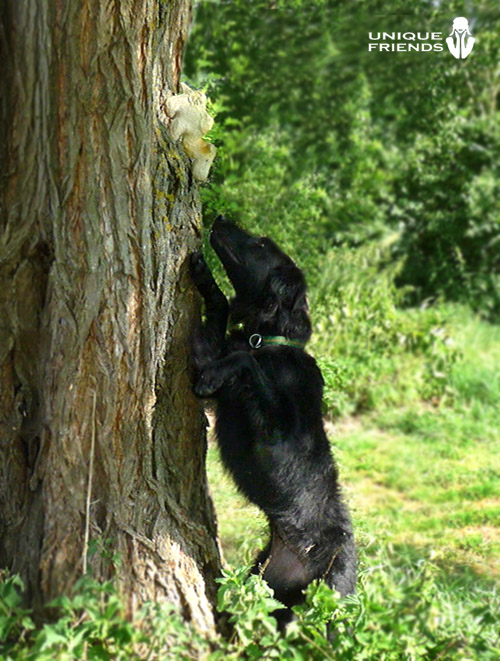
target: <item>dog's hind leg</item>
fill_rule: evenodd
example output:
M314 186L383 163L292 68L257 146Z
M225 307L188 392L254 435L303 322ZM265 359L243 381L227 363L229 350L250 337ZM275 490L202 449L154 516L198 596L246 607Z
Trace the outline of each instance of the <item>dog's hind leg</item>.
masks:
M275 598L282 602L284 607L273 611L272 615L276 618L279 630L284 631L287 625L295 619L291 606L301 603L304 599L303 591L312 579L312 575L304 563L292 549L285 545L277 534L273 534L272 540L259 554L250 573L260 574L273 590Z

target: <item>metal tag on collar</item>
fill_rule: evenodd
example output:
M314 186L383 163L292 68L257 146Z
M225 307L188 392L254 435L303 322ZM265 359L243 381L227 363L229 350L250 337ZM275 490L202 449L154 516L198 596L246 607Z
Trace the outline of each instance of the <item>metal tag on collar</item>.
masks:
M263 339L261 335L256 333L250 336L248 341L251 348L254 349L259 349L262 345Z

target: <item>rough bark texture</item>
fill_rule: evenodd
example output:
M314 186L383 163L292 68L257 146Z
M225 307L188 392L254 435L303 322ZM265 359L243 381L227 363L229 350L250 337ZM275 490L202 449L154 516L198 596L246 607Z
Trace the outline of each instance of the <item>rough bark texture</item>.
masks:
M219 567L213 512L206 488L204 416L189 387L188 337L198 305L187 270L187 256L199 243L200 207L187 156L169 138L163 107L168 94L177 91L183 49L191 16L190 0L47 0L4 0L0 9L2 51L0 237L0 565L22 575L34 606L68 590L85 568L86 535L98 545L107 541L122 560L116 572L132 610L146 598L167 599L182 606L186 617L202 628L212 628L213 578ZM95 576L107 577L116 570L99 551L88 562Z

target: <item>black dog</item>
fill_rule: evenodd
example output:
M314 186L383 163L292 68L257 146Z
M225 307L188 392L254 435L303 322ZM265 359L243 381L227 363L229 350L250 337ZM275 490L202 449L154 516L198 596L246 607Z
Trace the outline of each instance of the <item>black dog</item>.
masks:
M253 237L223 217L218 217L209 238L235 289L236 295L230 306L217 285L201 253L193 254L191 264L192 277L205 302L207 319L194 338L194 358L197 375L195 394L204 397L216 397L216 431L223 460L242 492L265 512L270 523L271 541L259 555L253 571L259 572L274 590L276 598L289 608L303 600L303 589L314 579L323 578L343 595L354 592L356 579L356 554L349 514L340 496L336 470L323 427L321 410L323 379L314 359L303 350L311 334L304 277L296 265L268 238ZM226 336L228 317L243 327ZM277 614L281 625L289 619L290 610Z

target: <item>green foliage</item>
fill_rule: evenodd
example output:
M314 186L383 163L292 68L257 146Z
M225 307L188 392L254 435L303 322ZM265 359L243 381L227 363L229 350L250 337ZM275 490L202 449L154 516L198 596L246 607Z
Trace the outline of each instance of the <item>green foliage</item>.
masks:
M63 596L48 604L51 614L50 620L36 626L32 612L21 607L20 591L24 588L21 579L16 576L10 577L3 575L0 580L0 661L73 661L77 659L121 660L138 659L187 659L208 653L210 649L209 643L187 625L174 607L168 604L147 603L132 621L127 617L124 604L112 581L99 583L89 577L82 578L75 586L72 596Z
M58 609L58 618L35 632L32 618L19 605L17 590L23 586L18 577L4 579L0 584L0 606L10 619L10 630L0 629L0 658L36 661L87 659L225 659L280 659L303 660L382 658L393 659L438 658L444 651L447 659L470 658L494 659L500 650L496 626L500 611L500 596L496 590L487 594L477 588L459 613L450 608L453 586L444 584L438 566L429 558L418 560L402 557L395 568L393 558L387 558L376 567L362 571L359 595L343 599L323 583L313 583L308 588L305 604L294 608L296 619L283 634L278 633L272 611L279 606L266 583L256 576L247 577L247 570L225 570L219 590L219 605L234 628L229 639L219 638L210 645L184 623L173 607L148 606L132 624L124 617L124 609L111 583L101 585L85 580L78 585L73 598L61 598L51 606Z
M436 136L420 135L407 155L407 164L395 183L397 204L391 214L393 221L398 220L404 229L395 253L406 258L400 282L413 284L412 300L421 300L442 292L448 299L468 302L486 316L493 318L500 313L500 187L499 183L500 135L497 121L481 119L465 121L461 115L441 126Z
M19 591L23 587L23 583L19 577L15 576L9 577L3 571L0 575L0 652L8 640L17 640L18 644L22 644L31 631L35 628L30 611L21 607L21 602ZM7 645L6 651L9 649Z
M271 127L255 140L250 139L244 146L252 176L241 178L240 173L236 171L232 154L239 147L233 143L231 134L226 138L227 148L221 151L215 165L212 184L203 190L205 220L209 225L220 212L241 220L246 227L253 232L271 235L291 255L313 273L316 269L317 255L320 245L318 226L321 222L321 207L327 197L320 180L312 175L305 176L288 186L285 180L290 153L279 127Z
M387 264L390 249L396 238L387 241L367 244L357 249L341 248L331 250L322 262L322 270L311 296L311 306L314 323L314 333L311 348L316 355L326 381L325 402L329 414L339 415L377 408L384 404L402 403L411 399L437 400L451 394L449 383L451 371L458 357L458 352L447 331L448 319L444 310L436 308L401 311L397 306L405 292L396 288L394 282L401 268L400 264Z
M294 608L297 620L288 628L284 636L278 636L269 613L275 606L268 598L261 598L266 586L256 577L244 580L242 572L227 572L222 587L225 597L224 606L230 611L237 626L235 643L223 652L231 658L251 658L300 659L395 659L437 658L445 652L448 659L467 658L467 654L493 659L500 649L495 628L496 619L500 613L500 596L497 591L486 596L480 589L459 614L450 609L453 588L442 581L439 568L431 558L423 558L416 562L414 558L408 557L401 559L399 567L394 567L394 558L379 557L381 564L374 568L362 570L359 595L343 599L323 583L313 583L308 588L305 604ZM246 602L253 602L253 610L250 614L242 605ZM259 611L261 618L254 616Z
M483 589L471 590L460 611L453 610L454 591L458 587L443 579L439 565L430 557L416 558L405 554L396 561L394 556L379 552L377 565L362 570L358 595L343 599L323 583L312 583L307 590L306 603L294 608L296 619L282 636L277 634L275 622L269 614L277 605L265 583L255 576L247 578L243 570L226 571L219 593L220 605L230 614L235 627L232 641L211 658L229 658L310 659L395 659L438 658L445 653L447 659L476 658L494 659L500 648L495 625L500 614L500 595L497 589L487 594Z
M246 658L253 659L260 659L264 654L268 658L279 658L279 649L283 650L283 642L277 630L276 621L271 615L272 611L282 607L280 603L273 598L273 592L265 582L259 577L254 575L248 577L248 568L244 567L234 571L225 570L223 576L219 581L221 585L218 592L218 610L230 614L228 621L234 628L234 633L227 646L220 650L220 658L229 654L238 658L244 649Z
M448 317L440 302L450 299L464 302L493 320L500 312L500 240L498 103L498 45L495 6L487 0L467 9L458 1L444 9L422 0L411 6L398 1L382 19L378 3L368 0L359 3L315 2L247 3L237 0L226 3L200 2L186 60L186 73L192 83L205 86L213 99L217 122L213 139L220 147L211 182L203 191L206 225L221 211L235 217L253 232L271 235L307 273L315 332L311 345L326 378L325 407L332 414L347 414L423 398L430 403L452 399L451 372L458 355L447 331ZM457 62L447 54L366 54L368 30L440 30L446 34L454 15L467 14L481 43L466 62ZM214 260L211 265L223 281L220 265ZM401 311L411 303L416 309Z
M388 15L376 0L357 2L251 2L235 0L226 3L200 2L186 60L186 74L193 84L205 87L215 102L218 124L214 137L220 151L211 184L203 190L207 222L222 211L237 217L252 229L280 237L310 274L331 246L357 246L397 231L399 237L393 248L393 261L405 261L397 284L411 285L406 303L416 304L441 297L466 302L493 320L500 314L500 210L498 204L499 155L498 110L499 71L498 6L489 0L469 6L457 1L444 6L422 0L415 3L393 2ZM447 53L367 53L368 31L438 30L446 34L454 16L467 15L477 37L476 49L466 61L456 61Z

